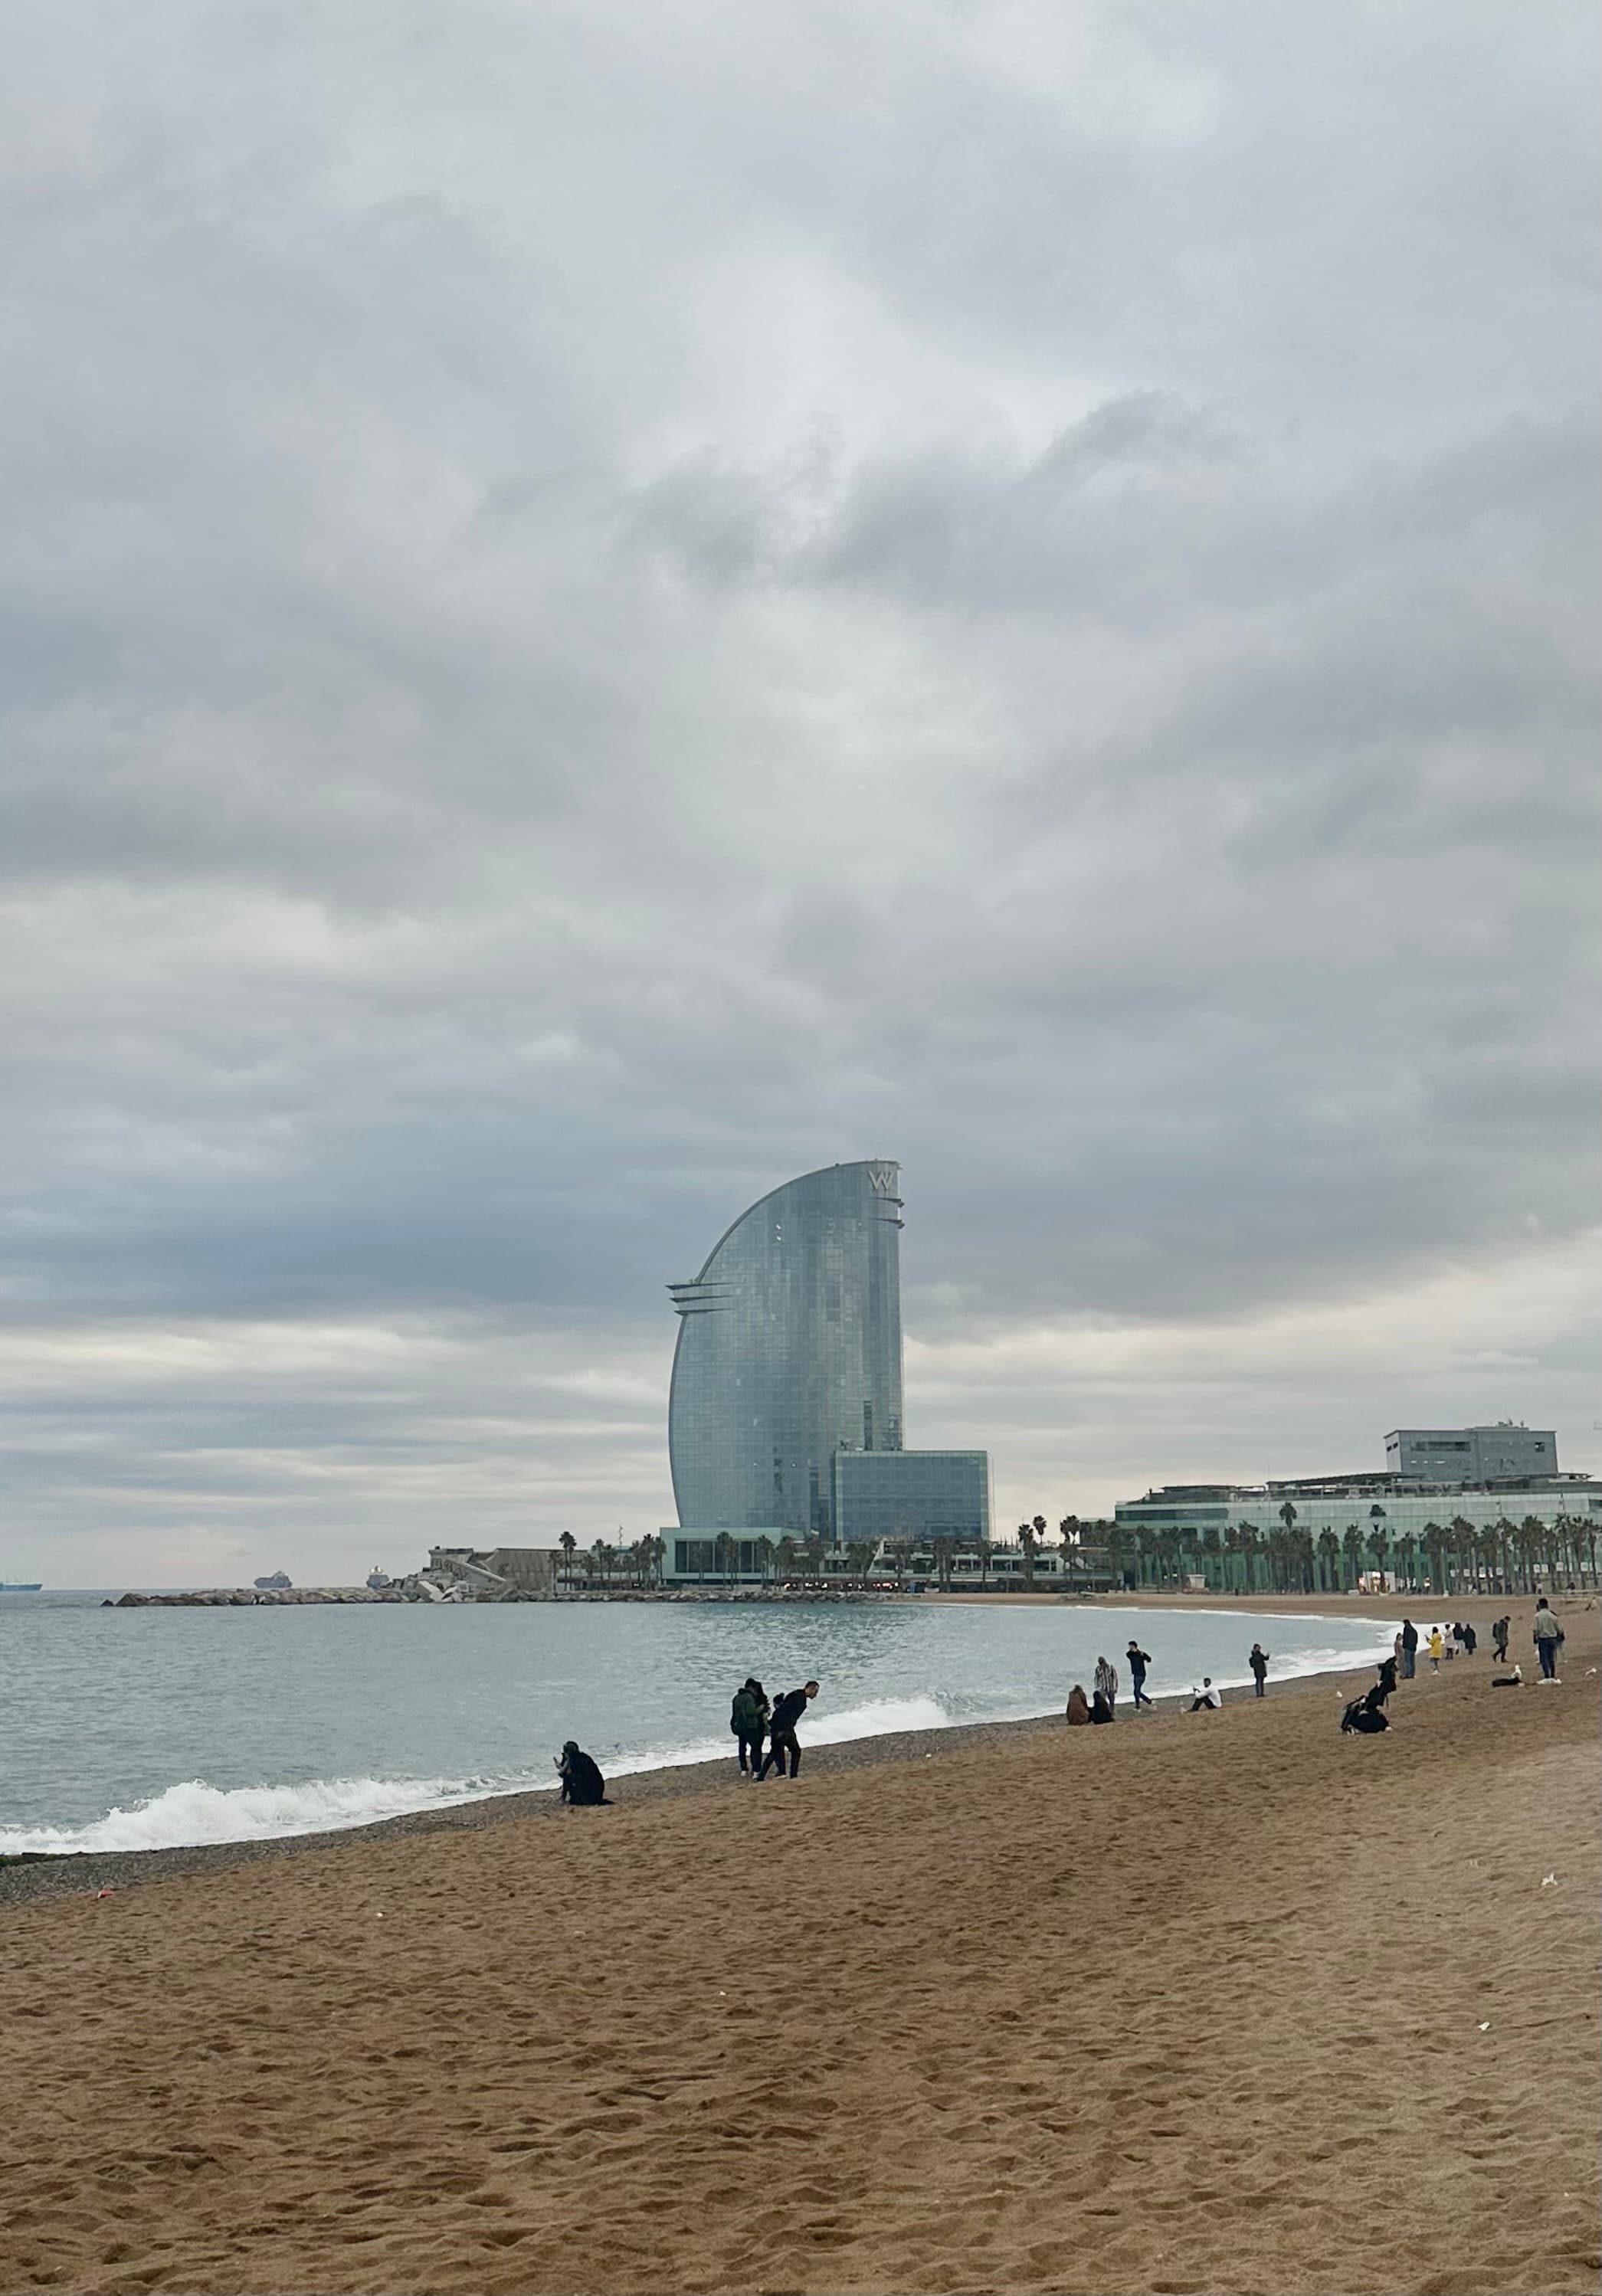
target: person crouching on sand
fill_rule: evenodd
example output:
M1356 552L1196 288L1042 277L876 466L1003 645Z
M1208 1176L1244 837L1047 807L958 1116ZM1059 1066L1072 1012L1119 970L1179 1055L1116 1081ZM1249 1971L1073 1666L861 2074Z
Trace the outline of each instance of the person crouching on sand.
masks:
M1083 1686L1077 1684L1072 1687L1066 1704L1065 1719L1070 1726L1088 1726L1091 1720L1090 1706Z
M767 1778L769 1767L776 1764L778 1776L785 1776L785 1754L789 1755L789 1777L798 1777L801 1765L801 1751L796 1735L796 1725L810 1701L818 1696L819 1685L816 1680L809 1680L802 1687L782 1695L773 1708L769 1729L769 1745L758 1774L759 1781Z
M575 1807L605 1806L604 1778L595 1759L571 1740L565 1742L556 1766L562 1780L561 1802Z
M1188 1711L1215 1710L1221 1707L1220 1693L1212 1685L1211 1676L1204 1676L1199 1690L1193 1685L1193 1702Z
M1117 1670L1105 1656L1098 1656L1093 1677L1095 1694L1105 1699L1107 1710L1106 1719L1113 1719L1119 1680Z

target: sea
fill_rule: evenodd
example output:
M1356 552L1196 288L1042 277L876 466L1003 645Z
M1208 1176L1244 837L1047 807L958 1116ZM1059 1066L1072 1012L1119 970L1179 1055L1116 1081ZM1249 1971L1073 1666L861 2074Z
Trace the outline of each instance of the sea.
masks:
M117 1611L97 1590L0 1595L0 1855L129 1850L321 1833L503 1792L555 1787L554 1758L565 1738L578 1739L611 1776L732 1756L728 1702L748 1674L775 1694L814 1677L822 1691L802 1729L803 1745L1059 1712L1072 1683L1089 1684L1099 1652L1119 1665L1131 1635L1152 1654L1151 1693L1184 1692L1208 1672L1223 1687L1247 1683L1246 1655L1255 1636L1270 1649L1269 1682L1371 1662L1389 1651L1395 1624L1326 1616L920 1601L363 1606Z

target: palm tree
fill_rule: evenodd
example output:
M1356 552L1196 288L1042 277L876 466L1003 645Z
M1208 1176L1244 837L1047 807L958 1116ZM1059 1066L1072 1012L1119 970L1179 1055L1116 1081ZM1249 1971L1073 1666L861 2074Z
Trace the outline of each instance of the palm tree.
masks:
M571 1586L572 1557L578 1543L571 1530L564 1530L559 1537L557 1543L563 1553L563 1568L564 1582L571 1592Z
M1343 1554L1349 1587L1343 1591L1355 1590L1362 1564L1362 1536L1359 1524L1354 1521L1348 1524L1342 1538Z
M1254 1590L1256 1559L1261 1546L1261 1536L1255 1525L1249 1522L1242 1522L1236 1529L1236 1543L1243 1567L1243 1592L1249 1595Z
M1420 1535L1425 1554L1429 1564L1430 1592L1444 1592L1445 1573L1442 1555L1442 1544L1445 1535L1442 1527L1432 1521L1425 1525Z
M1385 1513L1383 1506L1376 1505L1369 1507L1370 1527L1367 1541L1368 1549L1383 1591L1386 1557L1390 1546Z
M1031 1521L1026 1521L1019 1525L1019 1538L1023 1557L1023 1582L1026 1588L1032 1588L1034 1573L1034 1557L1039 1532L1045 1526L1043 1518L1037 1517Z
M1401 1572L1410 1587L1416 1578L1418 1542L1413 1533L1408 1532L1397 1542L1396 1551L1401 1562Z
M1319 1561L1319 1590L1338 1590L1341 1584L1340 1568L1341 1545L1339 1536L1327 1525L1318 1536L1317 1551Z
M942 1593L949 1590L955 1541L948 1535L935 1537L932 1542L937 1587Z
M714 1553L719 1573L727 1581L732 1580L735 1543L728 1531L719 1531L714 1541Z
M793 1574L799 1552L798 1542L793 1536L786 1534L779 1540L776 1554L777 1571L782 1578L787 1579Z
M1204 1529L1202 1535L1202 1546L1204 1559L1204 1572L1209 1588L1212 1587L1215 1576L1220 1576L1220 1540L1217 1525L1209 1523Z

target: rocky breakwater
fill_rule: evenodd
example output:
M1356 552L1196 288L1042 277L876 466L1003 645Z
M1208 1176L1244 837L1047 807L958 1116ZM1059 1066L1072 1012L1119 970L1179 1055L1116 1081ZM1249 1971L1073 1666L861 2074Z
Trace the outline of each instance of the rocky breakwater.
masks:
M380 1590L365 1587L265 1589L244 1588L199 1590L154 1594L127 1593L114 1603L109 1598L101 1607L287 1607L322 1604L380 1604L418 1600L418 1596L398 1584Z

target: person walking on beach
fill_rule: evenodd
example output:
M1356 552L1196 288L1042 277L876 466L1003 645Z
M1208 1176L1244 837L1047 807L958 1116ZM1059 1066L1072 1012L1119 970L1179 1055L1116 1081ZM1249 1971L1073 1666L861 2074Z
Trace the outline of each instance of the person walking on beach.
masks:
M1438 1674L1444 1644L1444 1640L1440 1626L1431 1628L1428 1644L1428 1655L1432 1670Z
M1266 1695L1266 1680L1270 1655L1262 1649L1261 1644L1254 1641L1252 1646L1248 1662L1255 1685L1255 1696L1260 1700Z
M1132 1638L1125 1651L1130 1670L1134 1705L1137 1710L1143 1705L1150 1707L1154 1702L1146 1693L1144 1686L1146 1676L1151 1662L1150 1654L1145 1652Z
M1097 1656L1094 1677L1095 1693L1105 1698L1107 1708L1107 1720L1113 1718L1119 1680L1117 1670L1105 1657Z
M1475 1655L1477 1648L1477 1634L1472 1623L1466 1621L1463 1626L1462 1637L1465 1654L1471 1656Z
M1418 1630L1409 1618L1403 1620L1401 1636L1402 1656L1402 1674L1404 1678L1414 1678L1416 1672L1417 1653L1419 1641Z
M1558 1679L1557 1673L1557 1652L1564 1640L1563 1630L1546 1597L1538 1597L1532 1635L1539 1658L1543 1679L1555 1681Z
M820 1685L815 1680L809 1680L802 1687L782 1695L772 1709L768 1748L758 1774L759 1781L765 1779L770 1767L776 1764L778 1775L785 1776L785 1754L789 1756L789 1777L798 1777L801 1765L801 1751L796 1735L796 1726L810 1701L817 1696Z
M1493 1641L1493 1657L1496 1663L1503 1664L1507 1662L1508 1648L1510 1628L1510 1618L1505 1614L1494 1622L1491 1630Z
M1222 1706L1220 1693L1212 1685L1211 1676L1204 1676L1199 1690L1193 1685L1193 1702L1189 1711L1193 1713L1199 1710L1216 1710Z
M769 1710L768 1702L759 1680L749 1677L735 1695L731 1710L731 1730L738 1741L738 1761L740 1775L753 1776L758 1773Z

